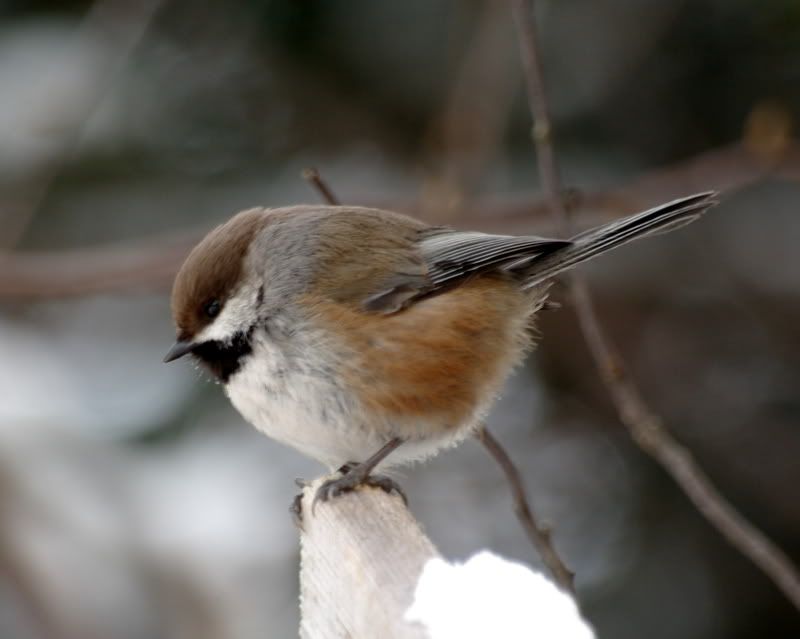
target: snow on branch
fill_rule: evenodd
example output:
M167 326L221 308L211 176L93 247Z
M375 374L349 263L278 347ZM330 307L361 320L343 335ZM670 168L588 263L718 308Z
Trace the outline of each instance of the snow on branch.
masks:
M540 639L593 639L593 632L582 618L573 599L544 576L519 563L510 562L484 551L461 565L445 562L400 498L369 486L312 507L313 497L322 479L305 488L302 505L300 582L301 612L300 635L302 639L348 638L353 639L464 639L491 637L536 637Z

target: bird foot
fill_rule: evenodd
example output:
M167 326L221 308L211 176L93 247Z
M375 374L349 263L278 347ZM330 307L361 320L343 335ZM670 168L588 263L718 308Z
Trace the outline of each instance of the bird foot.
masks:
M385 475L371 475L360 464L346 464L339 470L343 474L337 478L327 480L318 488L312 504L312 513L318 502L325 502L331 499L356 490L359 486L368 486L380 489L389 494L398 494L407 506L408 500L398 483Z

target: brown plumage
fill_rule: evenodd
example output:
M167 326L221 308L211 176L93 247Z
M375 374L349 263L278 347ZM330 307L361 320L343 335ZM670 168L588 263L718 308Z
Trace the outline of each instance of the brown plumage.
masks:
M478 277L447 293L419 302L402 312L386 315L364 312L350 303L338 302L313 294L305 296L300 303L307 307L312 320L324 326L335 326L349 355L339 362L338 371L347 387L352 389L366 409L398 425L398 435L410 437L410 433L401 432L405 427L413 431L419 425L413 420L432 415L439 416L434 428L455 429L468 419L489 392L495 392L509 369L522 358L529 344L528 318L533 314L533 305L543 295L521 296L515 283L505 278L486 275Z
M254 209L241 213L228 223L215 228L189 254L174 283L171 300L172 313L178 330L179 339L188 339L197 334L213 320L203 309L215 299L222 305L233 291L240 280L245 256L255 234L262 229L267 219L263 209Z

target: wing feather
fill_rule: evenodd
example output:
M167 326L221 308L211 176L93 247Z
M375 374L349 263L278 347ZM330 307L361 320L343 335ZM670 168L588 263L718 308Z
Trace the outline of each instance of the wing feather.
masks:
M428 267L428 274L434 288L453 285L459 281L477 274L506 267L523 259L531 259L542 256L569 245L569 241L548 239L534 236L518 236L496 235L473 232L463 232L444 229L436 229L422 238L419 247L424 261Z
M403 309L420 300L446 291L478 275L495 271L507 273L525 287L536 285L584 261L639 237L672 230L697 219L704 211L715 204L715 192L706 192L679 199L574 236L571 240L548 239L536 236L513 236L459 231L443 228L421 228L406 217L398 227L405 230L401 243L387 251L384 246L386 239L385 224L396 216L384 212L362 219L361 226L370 227L370 234L364 233L357 246L370 247L375 262L384 262L369 279L369 294L361 298L361 305L365 310L389 314ZM352 298L354 291L347 291L345 297ZM371 246L377 242L382 248ZM335 278L340 282L348 278ZM359 294L365 287L359 286Z

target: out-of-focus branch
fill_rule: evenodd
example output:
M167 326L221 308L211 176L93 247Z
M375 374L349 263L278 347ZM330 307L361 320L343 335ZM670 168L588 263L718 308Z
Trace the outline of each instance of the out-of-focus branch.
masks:
M671 436L662 423L648 408L628 374L620 357L600 326L585 281L576 273L571 276L572 297L584 336L602 378L613 400L620 418L640 447L662 465L705 517L729 542L763 571L784 593L795 606L800 610L800 577L789 558L760 531L739 514L719 493L688 451ZM543 185L550 207L565 235L569 236L570 226L557 167L537 39L536 25L531 2L527 0L512 0L534 126L533 134Z
M16 477L0 464L0 514L5 525L0 526L0 573L19 598L19 604L31 627L37 631L39 636L49 639L72 639L72 637L62 625L49 599L41 587L41 581L20 551L9 529L9 522L15 521L13 509Z
M136 290L167 290L184 258L193 245L203 236L195 230L179 236L141 240L120 245L108 245L100 247L48 252L0 253L0 298L27 300L67 297Z
M480 179L500 151L517 87L516 78L507 71L515 54L513 39L513 25L503 4L490 0L483 0L478 8L471 32L448 89L441 112L436 114L429 127L426 137L424 162L427 168L418 211L425 218L430 210L443 219L457 220L468 202L472 200ZM463 18L474 7L469 2L454 5Z
M523 527L530 541L534 545L555 581L565 590L575 596L574 579L574 573L569 570L555 549L548 529L538 524L530 508L522 479L519 472L507 452L488 430L484 426L476 434L477 438L492 456L501 468L511 489L515 513Z
M51 159L33 176L20 186L20 192L14 197L6 197L4 209L0 214L3 223L2 244L7 247L16 245L33 217L41 206L80 138L84 125L105 96L114 80L144 36L154 16L165 0L140 0L134 3L123 0L101 0L94 3L76 33L75 38L100 39L110 43L103 61L103 66L92 90L84 92L74 120L68 124Z
M729 194L757 183L767 178L796 182L800 181L800 144L788 139L784 146L769 154L762 153L745 138L745 140L704 152L690 158L631 179L622 186L601 190L588 190L575 193L575 211L580 210L582 225L591 226L604 220L641 210L673 198L676 193L688 193L712 189ZM535 219L537 232L546 230L545 220L551 213L548 199L529 194L466 201L459 207L457 216L447 215L435 209L426 209L417 202L397 198L366 201L356 196L353 200L363 204L423 215L431 223L452 223L464 228L476 228L496 232L530 232ZM549 232L554 233L558 229L552 228Z
M563 197L562 186L552 142L552 128L549 112L549 106L543 92L543 72L537 51L536 26L533 17L533 6L523 0L511 0L517 29L523 67L526 80L525 85L533 121L532 136L535 146L543 190L548 207L562 229L564 236L568 236L570 228L568 213Z
M143 290L167 290L187 251L202 237L202 231L188 229L182 233L163 238L150 238L120 245L108 245L64 251L0 253L0 299L30 300ZM755 183L766 177L800 182L800 146L790 142L778 157L767 157L755 152L746 144L738 143L701 154L682 163L649 173L624 187L577 194L582 219L593 222L647 207L672 197L675 193L702 190L707 188L722 189L728 193ZM556 229L545 226L543 218L550 211L547 201L530 195L500 197L466 204L455 221L459 227L495 232L554 234ZM366 200L355 195L350 201L410 213L418 213L418 205L411 200L397 199L376 201ZM424 219L433 224L448 223L447 216L431 209ZM314 176L308 176L310 183L319 191Z

